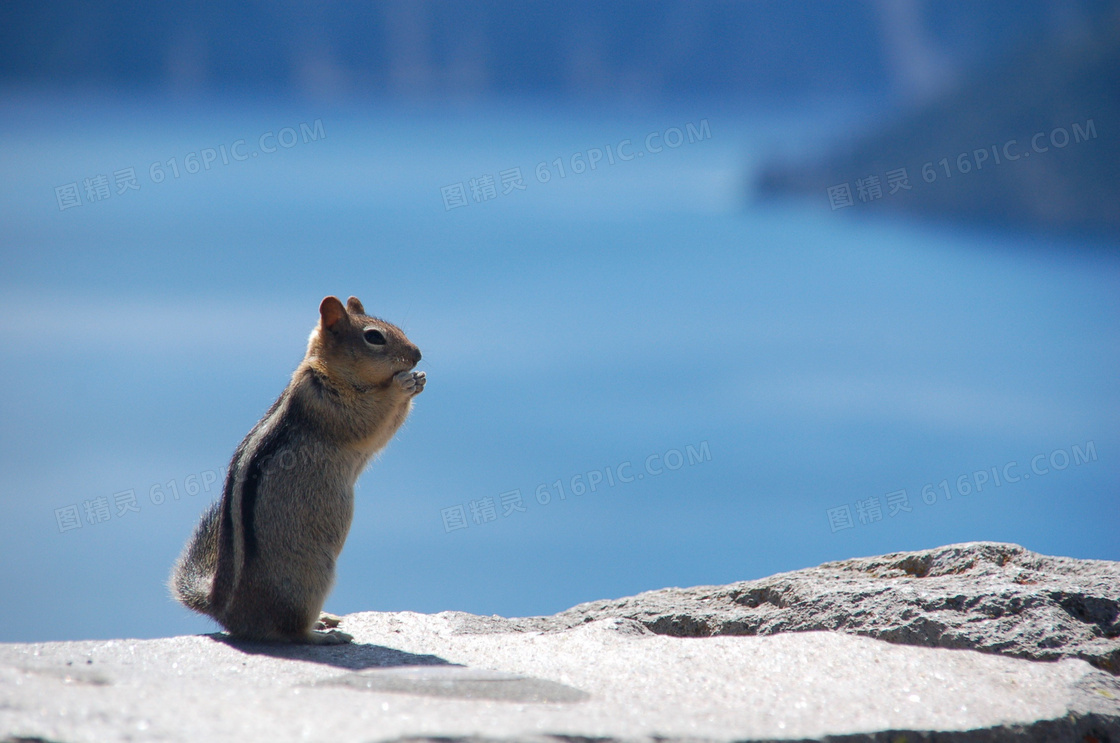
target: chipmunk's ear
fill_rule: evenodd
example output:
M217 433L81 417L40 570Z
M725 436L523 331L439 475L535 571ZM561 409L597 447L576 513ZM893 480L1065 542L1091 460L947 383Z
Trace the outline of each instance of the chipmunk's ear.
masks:
M349 312L353 314L365 315L366 313L360 300L354 296L349 296L346 306Z
M328 296L322 300L320 307L321 323L322 327L328 330L335 330L338 323L344 319L346 315L346 310L339 299L333 296Z

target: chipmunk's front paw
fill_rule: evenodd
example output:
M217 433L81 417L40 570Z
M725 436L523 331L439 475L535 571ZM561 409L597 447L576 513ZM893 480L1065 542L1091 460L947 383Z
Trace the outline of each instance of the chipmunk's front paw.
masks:
M423 391L426 381L426 372L404 371L397 373L394 377L394 382L405 392L410 395L416 395Z

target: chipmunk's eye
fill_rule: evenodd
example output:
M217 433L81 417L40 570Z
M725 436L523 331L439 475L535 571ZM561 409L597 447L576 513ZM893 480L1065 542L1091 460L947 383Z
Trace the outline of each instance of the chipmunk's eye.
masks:
M366 342L372 345L386 345L386 338L379 330L373 329L367 329L364 333L364 338Z

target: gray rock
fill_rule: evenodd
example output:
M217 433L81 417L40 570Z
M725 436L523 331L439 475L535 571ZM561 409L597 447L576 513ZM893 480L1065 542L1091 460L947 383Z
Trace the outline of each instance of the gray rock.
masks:
M455 665L424 666L381 669L373 673L357 672L325 680L321 685L326 686L334 685L375 691L398 692L432 696L524 702L578 702L589 698L588 693L555 682L493 671L473 669Z
M784 632L836 630L907 645L974 650L1033 660L1079 658L1113 674L1120 674L1120 563L1045 556L1011 543L973 542L925 550L832 562L816 567L728 585L661 589L622 599L581 604L552 617L513 619L464 619L461 632L560 629L608 617L633 618L654 633L680 637L702 637L722 635L769 635Z
M970 544L917 553L847 561L736 586L653 592L617 602L596 602L549 617L507 619L448 612L435 615L367 612L344 617L342 627L356 638L354 645L319 647L234 642L222 635L125 640L0 645L0 741L303 741L461 740L468 741L643 741L824 740L867 741L1120 741L1120 680L1074 656L1086 640L1067 637L1061 661L1041 663L1007 656L1006 647L981 652L901 644L858 635L867 626L886 628L890 593L929 595L896 603L912 609L910 640L920 636L917 615L964 614L972 595L987 595L975 587L948 603L924 581L951 580L993 586L1021 574L1023 597L1046 596L1047 601L1009 616L1038 628L1058 605L1062 614L1086 616L1085 625L1114 627L1106 601L1117 584L1103 585L1117 565L1037 556L1011 545ZM845 632L779 631L804 627L781 624L779 603L798 607L813 600L813 585L826 621L849 625ZM864 603L884 611L842 607L869 581ZM749 637L719 631L746 625L768 628ZM726 623L738 611L756 617L739 626ZM977 624L1009 618L972 614Z

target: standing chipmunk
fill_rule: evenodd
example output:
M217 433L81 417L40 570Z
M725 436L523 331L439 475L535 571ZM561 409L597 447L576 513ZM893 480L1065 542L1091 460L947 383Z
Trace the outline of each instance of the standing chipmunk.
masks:
M331 295L320 303L320 321L309 337L307 353L284 392L238 446L232 458L221 498L206 511L175 565L169 583L173 596L187 607L216 619L234 638L339 645L353 638L338 630L321 631L338 625L338 618L321 612L352 520L355 481L373 456L389 442L411 410L412 399L424 389L426 373L413 371L422 355L397 326L366 315L362 303L354 296L344 305Z

